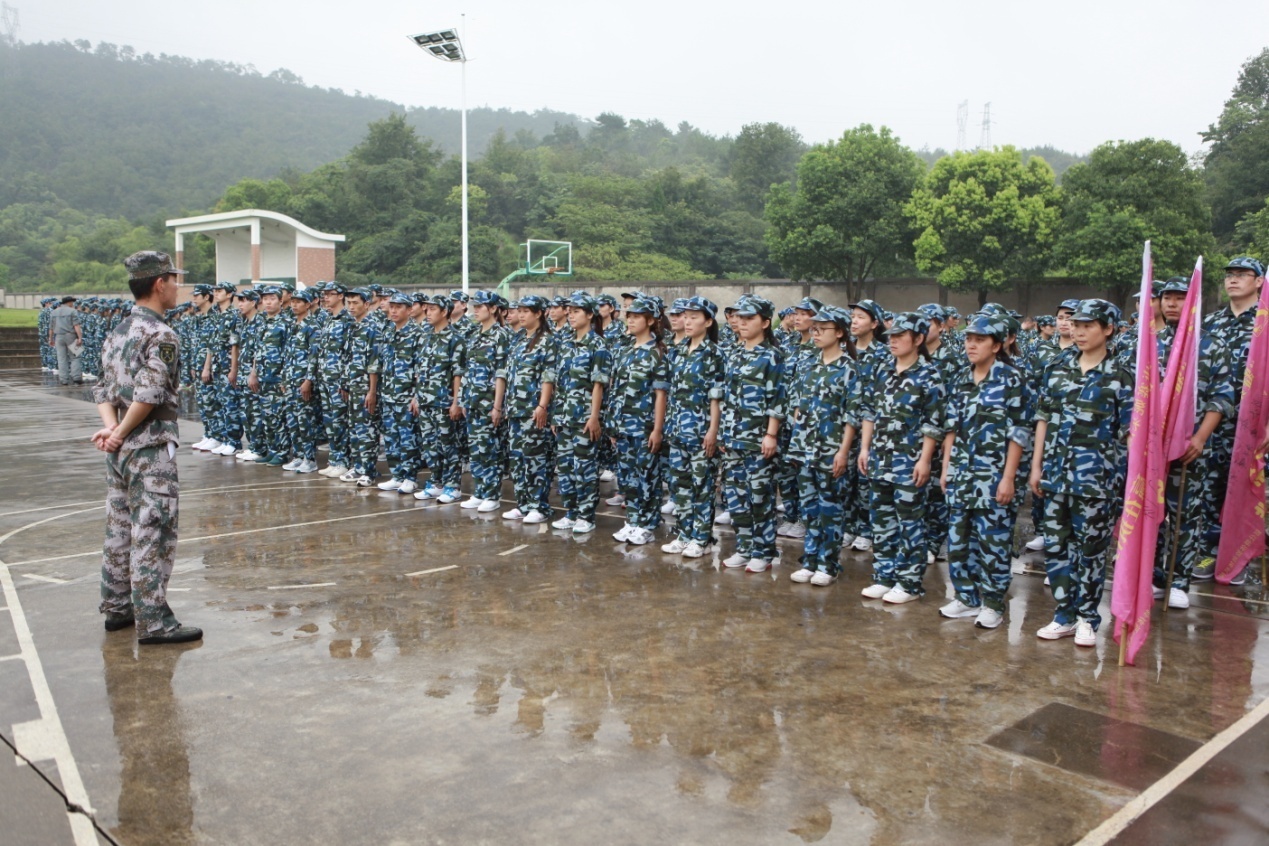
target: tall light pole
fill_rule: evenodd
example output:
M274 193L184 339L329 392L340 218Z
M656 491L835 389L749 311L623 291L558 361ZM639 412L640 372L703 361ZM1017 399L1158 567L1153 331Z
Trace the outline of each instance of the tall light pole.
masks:
M460 63L461 69L461 233L462 255L462 291L469 292L469 265L467 120L465 100L465 65L467 61L457 29L447 29L440 31L409 36L410 40L427 53L443 61Z

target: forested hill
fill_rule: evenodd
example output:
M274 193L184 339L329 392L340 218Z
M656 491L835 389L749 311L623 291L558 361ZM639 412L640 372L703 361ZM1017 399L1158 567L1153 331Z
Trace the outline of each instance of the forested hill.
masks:
M230 185L248 177L269 178L289 169L304 172L342 157L365 136L367 124L405 107L382 99L308 86L284 69L264 75L251 66L163 55L137 54L127 46L66 42L0 45L0 206L40 200L51 193L80 211L130 216L208 209ZM510 137L525 129L540 137L552 132L557 123L587 126L578 116L544 110L532 114L482 108L469 111L470 150L477 156L500 128ZM452 109L411 109L408 117L419 133L447 153L459 151L459 114Z

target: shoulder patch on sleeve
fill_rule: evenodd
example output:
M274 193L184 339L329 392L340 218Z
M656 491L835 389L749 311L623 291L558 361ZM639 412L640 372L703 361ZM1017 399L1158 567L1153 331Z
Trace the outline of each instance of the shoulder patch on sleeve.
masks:
M177 359L177 345L170 343L161 343L158 348L160 360L169 365L175 364Z

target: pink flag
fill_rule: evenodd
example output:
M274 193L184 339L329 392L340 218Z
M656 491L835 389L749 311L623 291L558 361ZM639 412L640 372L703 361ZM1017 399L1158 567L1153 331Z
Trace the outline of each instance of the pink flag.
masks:
M1123 510L1118 529L1116 560L1112 593L1115 642L1127 635L1126 660L1131 665L1148 636L1153 602L1153 573L1158 527L1162 520L1165 467L1162 438L1162 415L1158 366L1157 339L1149 308L1152 277L1150 243L1146 242L1143 258L1141 306L1136 363L1136 384L1133 413L1128 443L1128 471Z
M1182 314L1175 331L1160 399L1163 427L1163 441L1165 460L1169 462L1179 459L1185 452L1195 429L1196 421L1197 376L1199 355L1202 291L1202 258L1200 257L1193 272Z
M1222 512L1222 529L1215 576L1218 582L1227 584L1246 567L1249 562L1265 552L1265 488L1264 455L1257 453L1269 418L1269 283L1262 287L1253 327L1246 365L1225 503Z

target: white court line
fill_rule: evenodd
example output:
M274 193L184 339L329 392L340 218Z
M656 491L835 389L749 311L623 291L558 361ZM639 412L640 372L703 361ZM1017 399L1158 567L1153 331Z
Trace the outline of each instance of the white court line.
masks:
M0 656L0 662L4 662L13 660L17 660L23 658L22 653L17 653L10 655L4 656Z
M66 584L70 581L54 577L32 574L23 574L24 578L30 579L53 584Z
M266 590L284 590L335 586L338 584L334 582L327 582L325 583L299 584L275 586L269 586Z
M1169 773L1125 805L1117 812L1083 837L1076 846L1102 846L1123 832L1134 822L1168 795L1221 752L1248 732L1269 715L1269 697L1255 708L1194 752Z
M168 587L165 591L169 593L172 592L188 592L192 589L188 588L176 588Z
M528 544L522 544L497 554L499 556L506 556L524 549L528 548Z
M1247 598L1234 596L1218 595L1204 592L1194 591L1194 595L1219 599L1223 599L1241 602L1250 602L1254 604L1269 606L1269 602Z
M404 574L406 577L412 577L424 575L458 568L458 565L450 565L446 566L440 567Z
M224 492L237 492L241 493L283 487L289 487L301 482L318 481L305 479L293 481L273 483L266 485L235 485L191 490L180 492L182 497ZM93 500L40 507L0 513L0 518L44 511L55 510L80 506L96 504L98 508L105 508L104 503L100 500Z

